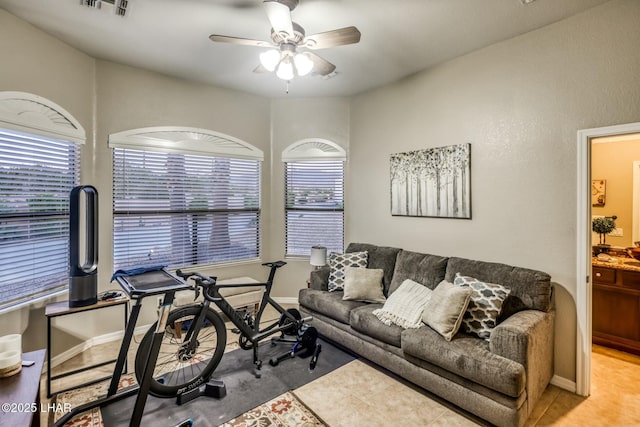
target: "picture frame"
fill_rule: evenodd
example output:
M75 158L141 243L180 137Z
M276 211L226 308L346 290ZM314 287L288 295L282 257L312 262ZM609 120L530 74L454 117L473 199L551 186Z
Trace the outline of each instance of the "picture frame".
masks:
M592 207L604 207L606 202L606 180L598 179L592 181Z
M406 216L471 219L471 144L465 143L456 145L445 146L394 154L390 158L391 215L396 216Z

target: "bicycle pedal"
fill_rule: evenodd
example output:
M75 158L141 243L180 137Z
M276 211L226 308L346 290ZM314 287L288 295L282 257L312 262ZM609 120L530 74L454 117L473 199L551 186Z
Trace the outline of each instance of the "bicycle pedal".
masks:
M233 328L232 327L231 332L235 334L240 334L240 330L237 328Z

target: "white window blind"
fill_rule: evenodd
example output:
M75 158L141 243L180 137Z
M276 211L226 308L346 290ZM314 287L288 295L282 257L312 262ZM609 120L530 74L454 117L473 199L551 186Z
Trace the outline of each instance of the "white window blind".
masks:
M287 255L299 255L308 256L312 246L319 245L327 247L328 251L343 252L343 227L344 189L344 161L328 160L330 161L306 161L286 162L286 249Z
M259 255L260 175L260 162L256 160L115 148L113 170L113 204L114 268L118 269L157 265L179 266L256 259Z
M58 140L0 128L0 273L0 309L66 288L68 281L69 251L69 193L79 180L79 147L76 143Z

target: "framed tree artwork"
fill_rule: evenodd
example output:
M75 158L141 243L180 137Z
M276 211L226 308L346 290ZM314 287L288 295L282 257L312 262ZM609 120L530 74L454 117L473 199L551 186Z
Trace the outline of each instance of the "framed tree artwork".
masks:
M467 143L394 154L390 158L391 204L391 214L395 216L411 216L471 219L471 200L470 157L471 145Z

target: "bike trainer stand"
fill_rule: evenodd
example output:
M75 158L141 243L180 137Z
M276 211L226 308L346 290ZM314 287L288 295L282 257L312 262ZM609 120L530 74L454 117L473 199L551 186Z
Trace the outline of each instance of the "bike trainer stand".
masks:
M124 285L123 288L135 302L130 315L112 377L106 396L91 402L78 406L66 414L55 423L53 427L62 427L76 415L94 408L105 406L138 393L129 426L134 427L139 427L141 422L153 375L166 326L166 321L175 296L176 289L151 293L142 293L130 292ZM152 294L156 295L164 293L163 304L160 309L159 318L143 374L141 383L123 392L117 393L117 390L141 308L143 298ZM177 403L181 405L200 396L207 396L221 398L226 395L226 389L222 381L212 380L203 387L202 393L198 388L177 396ZM186 420L179 423L176 427L193 427L193 420Z

